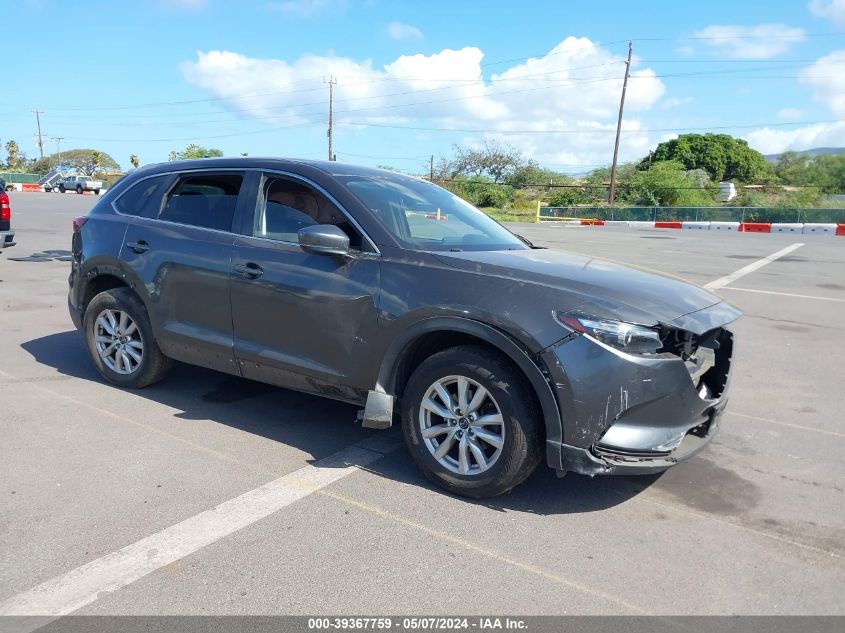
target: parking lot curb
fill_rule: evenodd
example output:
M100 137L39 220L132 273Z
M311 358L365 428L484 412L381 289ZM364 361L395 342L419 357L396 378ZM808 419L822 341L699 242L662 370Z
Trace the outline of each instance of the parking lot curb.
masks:
M823 223L772 223L750 222L696 221L637 221L586 219L579 220L566 220L559 223L588 227L597 227L608 226L632 228L649 228L722 231L731 231L747 233L767 233L818 234L837 236L845 236L845 224Z

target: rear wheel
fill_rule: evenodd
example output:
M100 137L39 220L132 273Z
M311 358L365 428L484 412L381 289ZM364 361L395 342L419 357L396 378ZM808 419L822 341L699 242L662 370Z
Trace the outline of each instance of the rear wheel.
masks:
M507 492L529 476L541 459L542 435L540 419L531 388L517 368L500 355L479 346L461 346L440 352L426 359L412 375L403 395L402 423L405 440L414 460L428 478L450 492L476 498L492 497Z
M77 185L76 189L76 193L78 194L82 194L83 193L83 189L81 185Z
M83 324L83 329L89 354L93 363L101 375L111 383L127 388L141 388L161 380L171 368L172 361L162 354L155 339L145 308L135 293L127 288L118 288L102 292L94 297L86 308Z
M61 183L58 187L59 192L61 193L65 193L66 189L64 185L62 184Z

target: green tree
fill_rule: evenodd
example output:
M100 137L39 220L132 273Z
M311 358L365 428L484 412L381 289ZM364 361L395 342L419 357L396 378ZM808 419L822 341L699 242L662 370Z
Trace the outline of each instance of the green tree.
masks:
M479 148L465 148L457 145L453 146L456 156L443 167L453 176L461 176L488 177L496 183L502 182L528 163L526 159L519 150L512 146L488 139ZM438 171L442 171L439 165Z
M6 167L10 170L14 171L21 170L26 166L26 156L20 150L18 145L15 140L10 140L4 145L7 153L7 158Z
M131 164L133 168L137 169L140 165L140 161L139 157L135 154L131 154L129 159Z
M743 182L752 182L766 180L771 176L771 166L759 152L749 147L747 141L724 134L714 134L708 133L703 135L699 134L684 134L675 139L659 144L649 158L643 159L639 166L641 170L647 169L650 162L678 161L688 170L703 168L713 181L736 180Z
M817 187L813 191L827 193L845 193L845 153L837 154L824 154L812 156L795 152L786 152L779 157L774 167L774 172L779 182L785 185L810 186Z
M60 157L63 164L86 175L92 175L99 170L120 171L120 166L108 153L92 149L71 149L69 150L62 150L61 155L55 154L46 156L33 162L30 168L34 173L45 174L57 164Z
M222 157L223 153L222 150L214 148L207 148L191 143L183 151L179 152L174 150L169 153L169 161L217 157Z
M653 164L650 170L636 172L632 177L629 190L624 193L624 197L637 205L650 206L702 206L713 204L715 190L702 188L701 174L686 171L681 161L661 161Z

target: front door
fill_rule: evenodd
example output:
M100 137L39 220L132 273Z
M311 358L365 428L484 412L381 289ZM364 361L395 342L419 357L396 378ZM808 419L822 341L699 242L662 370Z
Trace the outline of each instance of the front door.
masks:
M252 225L234 242L231 292L235 350L244 376L343 400L358 401L366 390L371 389L371 369L368 364L370 341L377 326L377 306L380 270L379 257L367 244L345 214L317 188L296 178L265 174L260 183ZM297 231L305 225L334 223L348 233L353 251L348 257L308 254L297 244Z

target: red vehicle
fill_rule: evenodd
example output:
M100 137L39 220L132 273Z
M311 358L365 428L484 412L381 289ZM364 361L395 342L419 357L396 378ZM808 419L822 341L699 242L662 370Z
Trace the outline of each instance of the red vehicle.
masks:
M6 190L6 183L0 178L0 208L0 249L15 245L14 238L15 233L11 229L11 215L10 200Z

